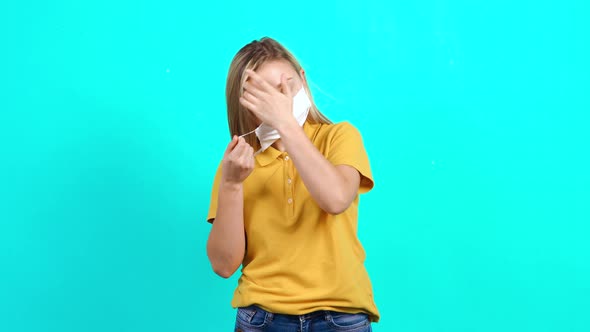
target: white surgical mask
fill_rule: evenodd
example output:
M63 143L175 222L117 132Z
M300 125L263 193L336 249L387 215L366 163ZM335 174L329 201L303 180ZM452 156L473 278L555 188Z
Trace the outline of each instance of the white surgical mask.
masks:
M304 124L308 115L311 106L311 102L304 89L303 86L293 98L293 114L300 127ZM264 123L262 124L254 130L259 140L262 148L255 153L255 155L264 151L280 138L279 132L275 129Z

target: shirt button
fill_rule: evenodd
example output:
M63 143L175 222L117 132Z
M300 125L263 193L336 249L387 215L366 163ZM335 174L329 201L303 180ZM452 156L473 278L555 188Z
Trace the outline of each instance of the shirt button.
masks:
M293 201L290 197L288 200L288 204L292 204Z
M292 181L289 177L287 180L288 185L289 184L293 183L292 182Z
M284 160L285 159L287 162L289 160L289 156L285 156Z

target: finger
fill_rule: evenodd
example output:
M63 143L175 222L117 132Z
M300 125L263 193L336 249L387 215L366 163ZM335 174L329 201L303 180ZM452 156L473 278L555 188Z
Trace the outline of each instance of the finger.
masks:
M254 151L252 147L252 146L247 143L246 142L247 147L244 149L243 154L241 157L241 162L240 164L245 168L250 169L254 167L253 163Z
M236 146L232 152L231 151L230 155L233 160L238 160L241 156L243 153L243 151L248 145L243 137L239 137L238 140L238 142Z
M269 84L263 79L259 79L261 80L252 80L248 81L249 85L251 89L258 89L260 92L268 94L276 90Z
M246 143L246 145L242 152L241 156L240 157L244 165L248 165L248 162L251 155L250 150L251 150L251 146L250 145Z
M248 91L245 91L242 97L251 102L255 104L258 104L260 98L256 96Z
M251 168L250 169L254 167L254 148L253 150L252 146L249 146L246 152L245 158L246 162L245 164L247 168Z
M243 106L256 115L257 113L257 108L255 104L249 101L246 98L242 97L241 96L239 100L242 105Z
M255 164L254 166L254 151L253 147L250 147L249 155L250 157L249 156L250 164L250 168L254 168Z
M243 137L238 136L236 140L235 146L231 152L234 153L237 151L241 150L242 146Z
M233 150L236 145L237 145L238 141L238 136L236 135L234 135L232 139L228 145L226 149L224 154L226 154L226 155Z
M252 70L248 69L246 72L249 76L249 77L252 81L252 82L258 86L260 90L268 92L275 90L275 89L272 85L262 78L262 77Z
M260 89L257 85L252 83L247 82L245 83L244 84L244 90L245 90L244 94L249 93L257 97L262 97L267 94L267 93Z
M291 96L291 92L290 90L287 82L287 78L285 74L281 74L281 92L287 96L289 97L293 97Z

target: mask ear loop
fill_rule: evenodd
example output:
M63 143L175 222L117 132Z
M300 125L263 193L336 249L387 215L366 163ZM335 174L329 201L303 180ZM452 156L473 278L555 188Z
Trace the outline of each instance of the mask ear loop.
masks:
M255 129L245 134L239 136L239 137L243 137L255 132L257 130Z
M255 128L254 130L245 134L239 136L239 137L243 137L255 132L256 130ZM262 148L258 150L253 154L254 157L260 153L262 152Z

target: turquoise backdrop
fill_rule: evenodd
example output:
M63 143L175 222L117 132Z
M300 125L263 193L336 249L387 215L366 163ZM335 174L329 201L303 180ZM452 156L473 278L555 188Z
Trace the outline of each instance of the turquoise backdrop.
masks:
M212 273L204 248L210 225L205 222L213 174L229 139L225 114L224 81L231 58L241 46L266 34L284 43L304 64L318 107L334 121L350 121L362 131L376 180L375 189L362 197L359 232L368 256L366 263L383 320L373 326L376 332L457 332L590 331L590 37L590 4L586 1L475 1L471 0L367 1L54 1L2 1L0 15L0 332L232 331L236 312L229 306L238 275L226 280Z

